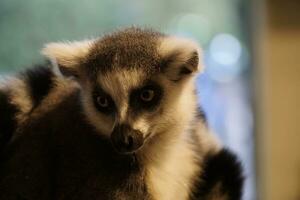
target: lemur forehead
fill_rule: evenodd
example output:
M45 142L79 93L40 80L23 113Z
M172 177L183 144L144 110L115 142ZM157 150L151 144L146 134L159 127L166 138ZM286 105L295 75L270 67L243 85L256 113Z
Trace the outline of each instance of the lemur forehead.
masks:
M97 77L97 83L107 92L116 98L121 98L128 95L125 95L131 90L137 88L142 87L148 79L146 74L141 70L131 69L125 69L127 70L122 70L111 72L109 72L109 71L104 74L99 73L101 74Z
M141 69L145 72L151 74L159 70L160 56L157 50L158 43L160 38L164 36L163 34L149 30L143 30L135 28L130 28L103 37L95 42L88 55L86 61L86 66L90 69L90 73L103 72L126 69L130 69L134 68Z

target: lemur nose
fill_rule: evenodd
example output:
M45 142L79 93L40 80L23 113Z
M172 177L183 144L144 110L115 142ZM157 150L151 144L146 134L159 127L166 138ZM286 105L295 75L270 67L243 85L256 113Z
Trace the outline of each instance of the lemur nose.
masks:
M125 124L120 124L122 125L117 125L114 129L111 135L111 140L114 147L119 153L132 153L139 149L143 144L144 143L144 139L143 134L139 131L132 129L129 125Z

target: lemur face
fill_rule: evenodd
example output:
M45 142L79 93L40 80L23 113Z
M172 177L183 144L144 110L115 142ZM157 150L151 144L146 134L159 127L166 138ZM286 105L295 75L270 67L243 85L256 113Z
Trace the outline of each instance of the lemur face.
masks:
M199 59L200 55L198 47L191 41L168 36L155 32L131 28L96 40L68 43L53 43L46 46L43 53L56 61L62 73L76 77L82 89L82 97L85 114L90 123L97 128L99 133L110 138L115 149L121 153L131 153L140 150L149 139L170 133L174 134L182 130L185 123L193 117L196 104L193 85L193 77L200 69Z

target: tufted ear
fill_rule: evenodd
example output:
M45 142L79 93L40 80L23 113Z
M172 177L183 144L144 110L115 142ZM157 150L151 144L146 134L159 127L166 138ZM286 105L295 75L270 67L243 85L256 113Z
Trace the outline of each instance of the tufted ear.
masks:
M53 62L57 64L61 73L66 76L70 76L79 77L80 73L79 66L80 68L80 62L86 57L90 50L92 46L93 42L93 40L83 40L85 41L67 42L49 43L45 45L45 46L42 50L42 54L47 57Z
M202 71L204 67L202 61L202 52L200 48L194 41L187 39L176 37L166 37L161 40L158 50L159 54L162 59L161 66L162 71L170 80L174 81L178 81L184 78L184 77L188 77Z

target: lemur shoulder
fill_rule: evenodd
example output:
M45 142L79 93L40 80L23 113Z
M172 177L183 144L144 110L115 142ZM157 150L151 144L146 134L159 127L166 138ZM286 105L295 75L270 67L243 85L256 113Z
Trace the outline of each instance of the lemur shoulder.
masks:
M238 200L242 197L243 175L241 165L236 156L222 145L207 127L204 114L197 104L194 81L197 74L203 70L201 52L196 43L187 39L166 35L155 31L136 28L128 28L96 39L74 42L47 44L42 52L51 62L27 70L14 76L4 79L0 85L0 199L11 200L17 199L36 200L52 199L67 200L119 199L170 200Z

